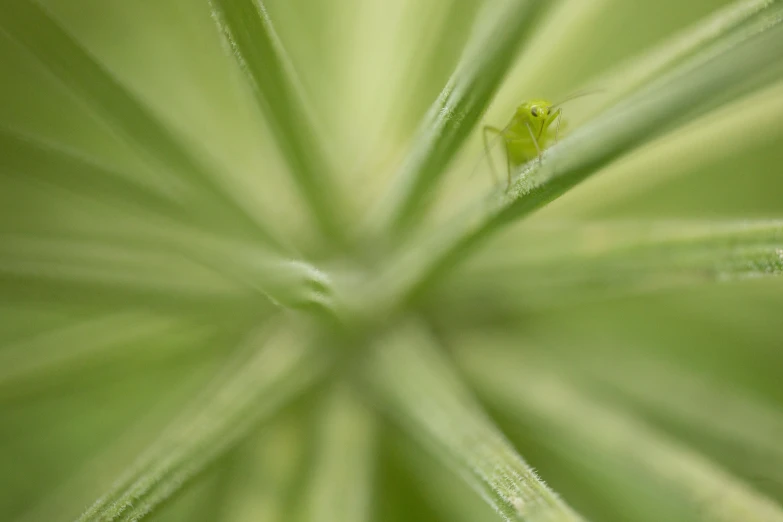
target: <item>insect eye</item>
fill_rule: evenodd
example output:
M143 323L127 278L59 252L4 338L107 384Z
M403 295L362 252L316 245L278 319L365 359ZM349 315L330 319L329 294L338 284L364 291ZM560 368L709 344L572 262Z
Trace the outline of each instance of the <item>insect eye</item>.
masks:
M539 114L538 107L535 106L531 108L531 113L533 117L538 117Z

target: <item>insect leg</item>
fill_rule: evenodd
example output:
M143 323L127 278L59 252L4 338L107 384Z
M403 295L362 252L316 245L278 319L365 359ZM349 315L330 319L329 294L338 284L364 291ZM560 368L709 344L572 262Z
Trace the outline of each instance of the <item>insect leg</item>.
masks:
M511 185L512 179L511 170L512 172L511 157L507 150L506 156L507 170L507 191L509 190Z
M495 136L502 136L503 131L502 130L492 126L485 125L483 128L483 139L485 151L490 168L494 183L497 184L498 182L498 176L491 154L491 149L488 138L488 133L494 133Z
M552 115L550 118L551 121L554 121L554 119L557 119L557 124L555 138L555 143L559 142L559 137L560 127L562 120L562 109L557 109Z
M539 162L543 161L542 160L542 152L537 139L536 138L530 125L529 122L525 122L528 131L537 151L538 155Z

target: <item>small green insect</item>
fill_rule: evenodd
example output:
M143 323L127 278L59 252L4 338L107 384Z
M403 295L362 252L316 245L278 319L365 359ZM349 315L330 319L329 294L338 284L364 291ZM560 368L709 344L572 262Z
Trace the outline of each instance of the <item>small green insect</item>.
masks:
M507 125L502 129L492 126L483 126L483 137L485 150L494 180L497 184L498 176L490 152L491 148L489 138L493 133L496 139L500 139L504 142L507 167L507 189L511 184L511 176L512 170L536 158L541 160L543 151L558 141L563 122L561 105L576 98L601 92L601 90L593 90L579 92L568 97L555 104L549 100L541 99L530 100L520 104Z
M490 145L489 138L491 133L504 142L507 164L507 187L511 186L511 173L513 168L520 166L536 158L541 159L543 150L558 140L563 111L549 100L535 99L520 104L508 124L502 129L488 125L483 127L483 137L485 149L494 179L497 183L498 176L490 154ZM553 131L552 126L557 119L557 124Z

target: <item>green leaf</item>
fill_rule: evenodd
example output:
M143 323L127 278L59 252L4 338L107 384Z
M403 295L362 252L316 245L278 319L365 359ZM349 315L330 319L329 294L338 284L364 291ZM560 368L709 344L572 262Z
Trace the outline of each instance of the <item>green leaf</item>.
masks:
M320 417L316 453L313 464L308 471L309 483L304 510L303 520L313 522L359 522L371 520L371 507L374 481L373 472L375 468L376 432L372 415L348 389L336 389L327 399Z
M160 292L162 296L180 293L194 296L230 294L238 292L231 284L185 259L174 259L165 252L132 248L126 245L106 242L54 237L38 237L31 235L16 235L4 234L0 243L0 272L5 277L23 280L44 279L56 281L72 281L88 286L105 287L114 285L120 289L125 288L129 291L141 291Z
M590 225L557 225L504 235L480 256L449 280L451 284L473 286L484 291L491 290L512 299L564 303L570 300L588 300L618 293L653 291L669 287L709 282L776 276L783 274L783 223L775 221L712 224L681 222L655 224L623 223L598 223ZM528 248L532 243L544 247L534 250Z
M611 165L576 191L570 192L568 196L543 210L539 218L561 219L565 216L578 216L582 218L587 214L604 211L627 198L636 197L678 176L686 176L698 170L726 169L726 163L745 154L756 153L758 146L777 142L779 131L779 123L783 117L783 82L777 82L769 87L694 119L680 129L665 136ZM744 184L746 178L736 176L737 181ZM750 120L754 125L747 125Z
M415 297L437 277L441 277L480 243L502 227L537 210L564 193L612 161L668 130L687 113L692 117L714 100L725 97L728 91L739 97L744 88L757 87L751 80L759 74L768 81L770 69L783 75L783 68L777 67L783 56L783 25L776 23L755 32L736 46L721 49L722 53L713 57L708 49L709 60L700 55L682 64L668 75L617 105L588 124L581 127L544 154L543 162L535 161L524 165L509 190L496 189L433 234L425 235L413 249L418 251L405 253L390 264L407 264L405 270L394 268L385 285L391 302Z
M712 100L722 98L728 91L739 97L743 87L756 87L748 81L761 74L767 80L766 71L771 69L783 73L776 65L783 54L783 29L778 22L757 32L733 46L720 48L722 53L713 57L709 51L681 65L666 76L610 109L590 123L580 128L550 151L549 156L542 164L535 163L525 166L507 194L500 198L496 197L497 207L484 227L488 230L536 210L583 180L601 167L659 134L671 130L673 123L680 123L685 115L692 118L709 105Z
M720 442L722 448L742 457L751 472L768 474L779 484L783 484L783 447L779 444L783 432L783 413L767 400L744 391L737 386L726 386L707 375L688 370L681 365L667 362L653 356L636 355L631 357L612 356L611 363L602 357L574 361L584 380L588 376L598 382L596 386L622 397L634 405L656 412L659 416L672 420L690 433L700 434L702 438Z
M283 256L263 245L204 233L192 227L163 223L158 229L138 231L130 230L125 234L111 233L114 239L121 239L123 244L132 245L141 250L161 253L175 259L184 259L199 264L248 291L267 297L273 304L288 307L308 307L325 308L332 313L336 312L332 297L333 285L330 275L304 260ZM108 242L108 238L101 236L101 241ZM102 234L110 235L108 230Z
M336 188L331 180L332 170L322 145L318 139L310 111L303 100L302 91L290 62L261 0L210 0L215 20L235 58L244 73L257 100L267 117L278 143L291 168L291 172L321 231L336 241L345 236L343 219L339 217L344 203L337 198Z
M158 180L174 198L194 199L204 212L212 213L216 221L230 224L230 231L244 230L245 236L263 240L274 237L257 218L253 217L252 209L240 208L239 201L221 181L220 177L207 169L181 139L164 126L149 107L119 82L108 69L101 64L35 0L19 0L0 4L0 31L28 53L45 71L136 152L155 170L165 175Z
M767 24L776 24L779 17L780 0L739 0L718 10L670 38L663 43L591 82L597 88L604 90L607 94L594 109L598 111L605 110L613 103L655 80L689 58L707 49L712 53L723 51L754 34L759 29L763 30Z
M412 325L383 340L369 356L364 378L378 398L379 404L416 440L427 448L471 485L498 513L505 521L575 521L581 519L550 490L516 452L474 399L468 389L464 388L459 377L440 353L441 349L425 331Z
M105 492L108 485L133 465L133 456L138 455L153 444L160 433L185 404L189 404L210 381L218 369L223 366L229 357L221 354L211 359L204 357L206 364L186 365L178 364L178 370L168 372L169 385L162 395L146 389L136 390L132 393L147 395L149 407L142 414L130 420L126 430L103 446L94 449L65 480L53 487L42 492L41 498L26 507L24 514L17 518L17 522L39 522L45 520L74 520L99 496ZM71 411L65 411L65 415L71 415ZM146 384L142 377L140 383Z
M639 476L653 476L671 487L672 503L684 501L692 507L692 520L711 522L770 522L783 520L783 510L771 500L758 493L716 464L622 410L599 403L585 390L572 385L555 370L528 358L514 364L506 351L486 350L483 344L462 347L460 351L460 365L486 394L507 414L524 421L535 420L540 428L549 427L544 432L548 440L557 439L567 444L587 444L592 452L599 452L602 459L633 466Z
M398 233L406 233L425 212L433 192L449 163L477 123L513 62L517 50L525 39L537 11L542 3L537 0L501 0L488 4L479 14L470 39L457 68L426 116L414 141L413 149L393 182L385 208L381 212L385 221Z
M60 187L68 191L94 198L98 201L120 205L128 212L143 212L171 217L188 211L170 191L168 186L145 173L131 175L102 166L74 151L0 127L0 175L12 183L24 183L36 180L44 184ZM197 218L191 211L189 218Z
M407 471L412 474L413 486L417 491L421 491L426 500L441 516L443 520L454 522L495 522L498 518L496 511L481 497L479 493L443 463L411 439L395 431L393 441L393 452L390 458L403 462Z
M189 307L195 301L207 304L211 301L241 306L251 301L289 307L312 306L331 309L331 282L326 274L303 261L285 258L259 245L220 237L191 228L163 221L157 229L142 227L138 231L129 226L124 230L113 225L102 231L98 224L93 231L39 235L0 234L0 289L19 296L35 296L38 288L49 288L49 298L76 292L84 299L111 300L129 296L147 303L180 302Z
M314 353L310 337L301 331L297 332L291 324L267 335L255 333L226 368L161 436L158 440L141 455L135 465L79 518L79 522L96 521L136 521L147 515L217 458L231 448L254 428L266 421L294 397L312 385L325 368L325 360Z
M297 507L301 506L301 474L309 456L311 438L300 416L286 414L258 434L254 434L245 441L229 457L227 482L230 486L220 511L220 522L245 522L251 520L270 522L284 522L295 519L292 512Z
M142 357L154 350L156 358L163 358L177 352L182 353L185 346L193 353L197 344L203 344L215 327L138 312L117 312L93 316L50 331L42 331L12 343L5 343L0 353L0 401L52 386L66 378L94 367L100 367L112 362L126 360L126 372L128 358Z
M154 172L126 172L99 164L77 151L8 129L0 127L0 179L6 179L9 187L33 186L39 194L54 188L58 203L68 208L77 208L85 214L90 214L88 219L78 227L71 223L62 223L56 220L49 220L37 226L51 232L59 228L58 232L72 235L75 228L105 228L111 238L124 228L140 229L139 235L155 236L175 227L193 236L195 229L206 235L227 236L214 215L202 201L191 199L175 191L167 182ZM279 241L270 236L264 236L260 243L279 246ZM103 219L96 219L95 213L101 213ZM18 226L13 222L8 223L12 226Z

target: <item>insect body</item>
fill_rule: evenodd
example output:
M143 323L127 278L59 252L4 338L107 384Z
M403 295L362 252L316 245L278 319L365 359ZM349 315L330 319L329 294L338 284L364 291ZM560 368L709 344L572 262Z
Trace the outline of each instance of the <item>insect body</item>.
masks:
M490 153L489 136L492 134L501 139L504 145L507 164L507 180L509 188L511 183L511 172L513 168L522 165L535 158L541 158L542 151L558 139L560 123L561 109L548 100L530 100L518 106L514 115L506 126L501 129L491 126L484 126L483 131L484 144L493 175L497 182L497 174ZM552 126L556 119L558 123L553 132Z

